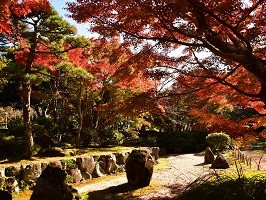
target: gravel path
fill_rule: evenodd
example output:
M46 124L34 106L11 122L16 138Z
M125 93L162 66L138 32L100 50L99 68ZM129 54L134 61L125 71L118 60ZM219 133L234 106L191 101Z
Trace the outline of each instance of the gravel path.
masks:
M170 199L178 194L182 188L190 182L194 180L198 177L207 173L210 172L209 166L203 165L204 158L203 155L185 154L181 155L172 155L167 158L168 164L159 170L153 173L152 181L158 182L161 186L159 190L150 193L140 197L129 198L133 200L138 200L161 199ZM125 176L124 177L120 177L110 180L106 181L102 181L98 183L86 185L77 189L79 193L101 190L114 186L120 185L128 182Z

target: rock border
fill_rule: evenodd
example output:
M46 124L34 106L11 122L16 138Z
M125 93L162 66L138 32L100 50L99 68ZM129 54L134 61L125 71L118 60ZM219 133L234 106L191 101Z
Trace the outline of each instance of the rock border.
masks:
M96 178L107 175L118 173L125 172L126 159L131 151L124 152L120 152L91 156L92 155L84 156L80 156L69 158L65 158L63 157L57 160L46 162L27 164L14 165L6 167L0 167L0 185L2 190L6 190L11 193L18 192L26 188L32 188L35 184L38 178L42 173L47 166L58 167L66 171L67 175L67 183L80 183L91 179ZM158 147L143 147L149 150L155 161L157 161L159 157L154 152L158 153ZM140 149L144 149L141 146Z

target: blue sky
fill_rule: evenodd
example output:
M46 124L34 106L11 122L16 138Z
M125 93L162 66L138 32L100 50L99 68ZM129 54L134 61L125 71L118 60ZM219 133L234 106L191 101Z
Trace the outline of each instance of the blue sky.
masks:
M63 8L66 8L66 2L73 2L76 0L51 0L51 2L52 6L56 9L60 16L61 16L65 19L70 23L72 24L77 28L78 32L79 35L83 35L87 37L92 37L91 33L87 30L88 25L84 24L79 24L72 19L71 18L67 18L66 15L68 12Z

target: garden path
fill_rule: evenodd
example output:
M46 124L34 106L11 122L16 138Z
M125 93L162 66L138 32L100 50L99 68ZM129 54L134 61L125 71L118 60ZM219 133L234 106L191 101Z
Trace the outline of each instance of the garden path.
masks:
M155 190L157 191L152 191L148 194L146 193L138 197L133 197L127 198L133 200L166 199L170 199L177 195L183 187L200 176L210 172L209 165L204 165L204 156L201 154L184 154L180 155L172 155L167 157L167 164L157 171L155 165L155 170L153 174L152 181L160 184L160 187ZM92 191L103 190L110 187L115 186L121 185L127 183L127 180L125 176L121 177L115 178L111 180L102 181L98 183L90 184L84 186L77 189L80 194L85 192Z

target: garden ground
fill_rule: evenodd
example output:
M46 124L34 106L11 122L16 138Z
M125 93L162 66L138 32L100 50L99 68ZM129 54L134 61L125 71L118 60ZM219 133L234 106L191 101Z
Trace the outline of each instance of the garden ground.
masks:
M135 200L166 199L171 199L177 196L188 183L203 175L213 171L210 167L210 165L204 165L204 154L192 154L172 155L159 159L159 164L155 166L155 169L150 186L136 190L128 186L126 177L124 173L118 175L108 176L93 180L85 184L79 185L73 185L79 192L82 196L82 200L88 200L86 199L94 200L98 199L107 200L119 200L126 199ZM261 164L261 169L266 169L266 157L263 157ZM231 171L235 170L234 166L230 166ZM16 200L23 198L19 194L20 198L13 198ZM253 152L249 152L250 155ZM256 166L254 163L254 169Z
M163 158L159 160L160 164L157 166L155 166L155 172L154 172L150 186L136 190L126 187L127 180L125 176L122 176L108 180L101 181L97 183L89 184L81 187L77 187L79 193L83 193L82 199L87 199L94 200L98 199L109 200L119 199L142 200L171 199L177 196L184 188L188 184L199 177L207 174L213 171L210 167L210 165L204 165L204 154L200 154L191 154L173 155ZM254 159L258 160L263 154L260 153L248 152L249 154L253 154ZM266 170L266 158L263 158L261 164L261 169ZM233 165L228 169L229 173L236 171ZM256 167L255 163L253 163L254 170Z

